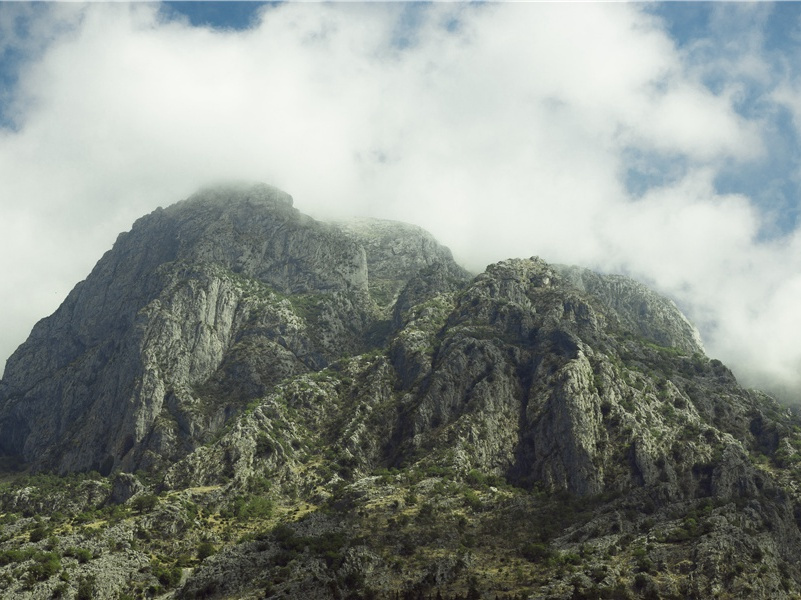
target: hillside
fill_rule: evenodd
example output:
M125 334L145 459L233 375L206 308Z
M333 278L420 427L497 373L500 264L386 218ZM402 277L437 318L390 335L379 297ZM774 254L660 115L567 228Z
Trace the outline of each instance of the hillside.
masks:
M789 598L801 596L800 465L801 425L791 412L761 392L741 388L727 367L705 355L697 331L672 303L633 280L527 259L506 259L473 278L423 229L375 219L323 224L299 213L284 192L262 185L213 188L136 221L53 315L41 321L9 361L0 388L0 453L6 473L0 487L0 594L17 598L263 598Z

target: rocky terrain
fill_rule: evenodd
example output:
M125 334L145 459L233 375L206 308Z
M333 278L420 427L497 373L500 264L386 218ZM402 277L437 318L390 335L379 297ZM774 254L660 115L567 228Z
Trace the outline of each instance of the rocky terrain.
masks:
M280 190L263 185L213 188L136 221L53 315L41 321L9 361L0 388L0 596L21 598L801 598L801 495L801 423L790 410L759 391L742 389L726 366L706 356L698 333L673 303L631 279L527 259L509 259L471 276L426 232L410 225L374 220L324 224L301 214Z

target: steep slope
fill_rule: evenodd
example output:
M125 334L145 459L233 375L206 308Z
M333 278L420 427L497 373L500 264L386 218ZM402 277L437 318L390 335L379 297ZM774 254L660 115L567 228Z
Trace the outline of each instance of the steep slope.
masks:
M370 293L381 307L392 307L396 302L400 293L409 281L423 269L437 267L451 271L450 278L461 283L469 278L469 273L454 263L450 250L440 245L431 234L419 227L405 223L375 219L363 218L333 223L355 242L365 248L370 276ZM430 275L424 278L430 281Z
M663 346L674 347L689 353L704 352L699 332L677 308L674 303L660 296L642 284L621 275L601 275L580 267L559 265L555 267L567 284L587 293L613 311L626 329Z
M547 264L538 258L503 260L471 280L446 250L419 228L377 220L323 225L295 211L287 195L266 186L212 189L137 221L53 316L41 322L9 362L0 393L0 448L8 457L21 456L37 470L77 471L98 468L102 474L13 476L0 483L0 594L11 597L420 598L791 598L801 596L801 487L801 421L762 392L742 389L724 364L705 356L697 332L671 301L626 278Z
M325 367L333 358L362 351L372 343L380 342L388 327L370 296L368 255L355 237L297 212L287 194L266 185L206 189L185 201L140 219L128 233L121 234L114 246L52 316L38 323L27 342L9 359L0 391L0 453L20 456L37 467L67 471L149 468L179 458L215 433L242 406L285 377ZM405 248L406 262L396 274L390 265L380 276L401 282L415 272L413 267L441 260L453 262L448 252L429 239L425 245ZM383 251L381 241L370 245L370 253ZM403 244L402 234L393 242Z
M625 327L626 317L611 311L607 301L584 294L539 259L505 261L491 266L464 289L432 296L404 314L404 322L384 353L337 361L324 371L280 385L239 427L253 427L245 441L278 426L306 429L297 439L340 441L340 451L357 472L368 473L379 467L403 467L422 461L465 472L475 468L525 487L534 484L583 496L627 491L645 485L669 484L663 492L674 498L697 495L699 487L713 484L692 469L727 449L742 458L749 452L775 448L759 424L783 413L763 394L741 389L725 366L702 355L690 328L674 347L665 347ZM234 442L227 436L216 444L202 449L170 471L187 473L184 485L220 482L232 469L220 453L211 461L206 454ZM661 339L686 321L675 307L664 299L659 319L668 324L666 331L654 330L654 339ZM211 469L220 471L220 479L191 479ZM285 439L269 439L272 447L288 447ZM253 464L252 452L234 452ZM272 417L261 417L267 406ZM262 419L258 426L247 419ZM680 346L694 348L692 355Z
M253 489L253 481L272 481L276 498L293 489L288 505L323 507L275 538L264 531L261 551L247 545L236 546L195 573L183 592L190 597L206 588L237 595L254 579L267 585L283 567L281 535L349 531L339 544L360 566L346 563L315 572L313 553L293 558L291 577L281 576L276 590L294 597L347 595L350 570L370 574L364 590L468 590L470 572L491 579L486 592L537 588L532 597L562 597L572 589L580 597L707 597L718 589L738 597L785 597L801 576L792 564L801 546L797 517L801 509L792 474L775 470L801 443L792 415L763 394L741 389L725 366L702 355L695 331L672 303L648 291L635 302L640 285L613 277L602 295L594 296L576 285L575 272L566 277L538 259L507 261L491 266L464 289L432 296L408 311L387 352L339 361L321 373L303 376L278 387L216 443L198 450L167 472L166 484L176 489L200 485L222 485L241 490ZM221 576L255 559L262 561L257 571L243 570L239 579ZM646 325L631 318L644 302L656 317ZM407 547L419 560L393 564L392 554ZM497 569L507 560L526 568L503 576ZM585 565L581 577L553 557ZM608 288L624 290L625 301L610 302ZM482 540L465 546L468 530ZM658 345L670 336L676 346Z

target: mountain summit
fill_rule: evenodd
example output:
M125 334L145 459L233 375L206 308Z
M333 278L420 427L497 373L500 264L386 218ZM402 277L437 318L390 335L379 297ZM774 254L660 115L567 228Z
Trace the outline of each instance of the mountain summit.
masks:
M450 252L418 228L389 222L336 226L318 222L294 209L291 196L267 185L208 188L184 201L138 220L130 232L122 233L86 280L77 285L56 313L36 325L29 338L8 360L0 397L0 450L39 467L64 472L96 469L105 475L115 468L133 470L175 460L212 437L234 413L286 377L321 369L340 356L359 353L383 341L379 332L388 319L380 310L418 270L436 263L463 280L467 274L453 262ZM215 392L224 390L224 402Z
M1 510L17 515L4 538L6 545L47 522L50 541L28 534L30 557L0 554L0 574L52 547L64 554L82 543L104 567L64 558L62 584L53 574L2 583L8 593L45 598L74 589L64 581L87 581L104 596L355 598L463 598L790 597L801 589L795 558L801 550L800 426L793 415L763 393L742 389L726 366L706 356L697 331L673 303L631 279L527 259L502 260L473 277L455 263L450 252L419 227L379 220L321 223L295 210L289 195L266 185L211 188L136 221L53 315L41 321L8 362L0 390L0 451L6 464L63 475L60 479L32 475L0 489Z

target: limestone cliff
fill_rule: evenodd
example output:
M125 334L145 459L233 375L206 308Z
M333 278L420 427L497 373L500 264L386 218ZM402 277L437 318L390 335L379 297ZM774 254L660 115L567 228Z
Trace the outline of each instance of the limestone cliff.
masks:
M801 421L760 391L742 389L726 366L706 356L697 331L673 303L631 279L549 264L537 258L503 260L471 278L428 233L407 224L373 220L323 224L299 213L284 192L260 185L211 188L135 222L53 315L41 321L9 361L0 388L0 457L6 466L20 460L34 472L101 472L58 478L43 474L0 482L0 594L22 598L81 597L254 598L436 598L440 592L454 598L789 598L801 595L801 491Z
M387 351L337 361L322 373L304 375L277 387L227 435L176 464L164 479L169 488L226 483L239 490L265 478L337 511L314 527L350 528L370 541L348 545L374 587L385 591L399 585L391 570L401 569L407 590L456 586L466 565L495 579L465 556L449 563L469 537L450 528L471 527L458 518L459 493L465 493L475 527L494 552L520 548L539 557L538 575L512 575L490 593L540 581L528 597L704 597L722 591L735 597L789 597L801 575L792 565L801 544L801 497L788 471L778 476L775 465L796 455L801 439L791 414L762 393L741 389L726 367L702 354L697 333L673 304L634 282L550 266L537 258L497 263L463 287L430 295L403 312ZM314 561L299 557L289 577L280 577L276 595L334 597L347 592L348 563L310 575ZM197 572L181 592L188 598L209 586L233 594L244 585L221 579L221 568L252 559L252 549L242 546ZM411 539L425 550L430 570L393 562L375 549L405 548L404 534L392 532L411 513L424 527ZM552 559L555 551L573 553L585 570L567 576ZM267 572L281 556L281 540L260 552ZM419 510L399 503L398 490L427 499ZM460 481L484 493L448 491L461 489ZM535 490L534 500L509 490ZM569 507L581 497L585 513ZM487 550L477 562L498 560ZM440 527L425 519L439 514Z
M397 289L420 268L441 260L453 264L449 252L415 229L410 243L404 230L375 221L383 237L364 246L365 224L357 228L362 238L298 213L288 195L266 185L211 188L164 210L160 209L136 222L131 231L123 234L86 279L76 287L55 314L37 324L29 338L8 361L0 399L0 452L17 455L40 468L52 468L62 472L95 469L108 474L115 466L131 470L179 458L210 437L249 400L258 397L287 376L320 369L339 356L360 352L380 338L380 313L370 293L370 265L384 264L373 257L389 246L404 259L376 269L379 288L388 280Z
M407 283L425 268L437 267L452 270L451 279L460 282L469 278L469 273L454 263L450 250L439 244L432 235L419 227L401 222L362 218L344 222L335 223L346 235L365 248L370 276L370 292L380 306L392 306Z

